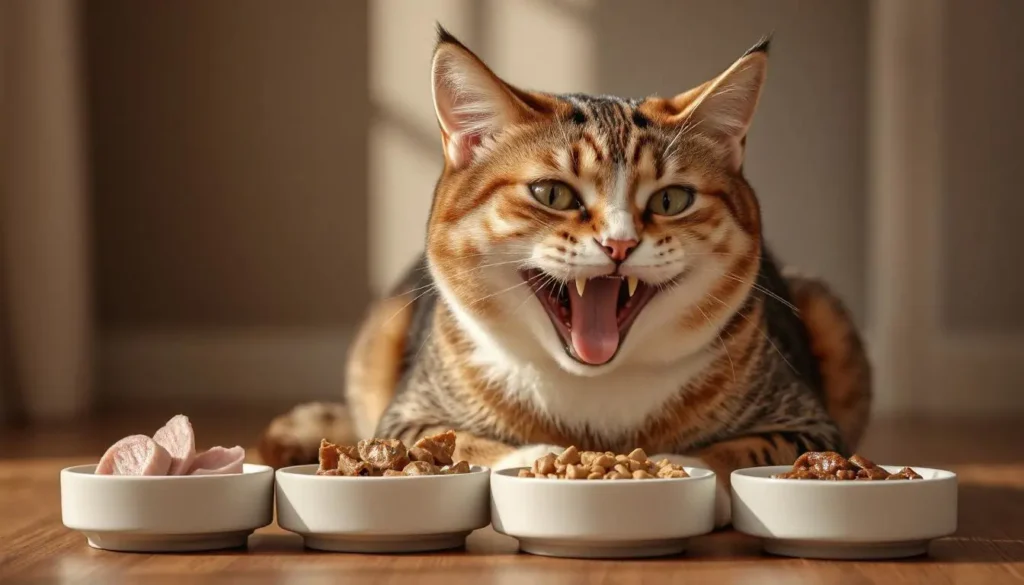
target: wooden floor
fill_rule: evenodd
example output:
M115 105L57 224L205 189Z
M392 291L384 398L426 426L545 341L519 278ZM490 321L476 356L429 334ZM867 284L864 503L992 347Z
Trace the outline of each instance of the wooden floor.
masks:
M891 562L828 562L773 558L761 554L756 541L728 530L696 539L687 555L654 561L582 561L549 559L518 554L515 542L486 529L471 535L466 551L439 554L398 556L346 555L304 551L298 538L273 526L259 531L250 540L248 550L188 555L119 554L90 549L81 535L64 528L60 521L58 471L65 466L94 461L107 445L125 434L153 432L161 417L119 417L70 426L0 431L0 583L133 583L270 583L294 585L328 583L484 583L544 585L558 583L666 583L678 580L697 583L996 583L1024 581L1024 420L990 421L891 421L875 423L861 452L880 462L940 467L953 470L960 475L960 531L953 537L933 543L929 557ZM215 417L193 417L200 444L251 444L264 420L259 417L220 424Z

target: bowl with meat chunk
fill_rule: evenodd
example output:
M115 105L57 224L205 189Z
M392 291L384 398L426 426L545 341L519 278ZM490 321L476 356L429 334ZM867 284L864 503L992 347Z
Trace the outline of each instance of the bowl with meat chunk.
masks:
M571 446L560 453L549 453L537 459L530 468L498 469L491 476L492 515L495 531L518 539L520 551L543 556L598 559L659 557L676 555L685 551L690 538L713 531L717 476L710 470L676 465L667 460L653 461L639 447L628 453L581 451Z
M457 438L453 430L422 438L409 447L397 439L373 438L351 446L338 445L322 440L319 452L319 464L287 467L276 471L277 519L280 527L301 535L307 548L325 551L367 553L400 553L434 551L463 547L469 533L490 524L488 469L455 459Z
M197 451L194 432L187 416L177 414L152 436L134 435L123 438L108 448L97 463L66 468L60 473L62 521L67 527L82 532L91 547L108 550L130 552L188 552L243 547L256 529L269 525L273 519L273 468L245 463L245 450L241 447L216 447Z
M926 554L930 541L953 534L957 527L957 476L952 472L933 468L879 465L860 455L845 457L835 452L809 452L800 456L793 466L773 466L742 469L731 473L733 524L738 531L761 538L766 552L783 556L835 559L876 559L909 557Z

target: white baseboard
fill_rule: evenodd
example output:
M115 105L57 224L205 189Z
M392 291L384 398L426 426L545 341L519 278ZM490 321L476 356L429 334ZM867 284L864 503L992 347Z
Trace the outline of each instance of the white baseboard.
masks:
M309 331L241 330L213 331L204 330L164 332L142 330L105 333L98 338L96 385L101 405L171 404L178 402L189 406L200 404L257 408L290 404L311 400L340 400L343 388L346 354L355 332L351 330Z

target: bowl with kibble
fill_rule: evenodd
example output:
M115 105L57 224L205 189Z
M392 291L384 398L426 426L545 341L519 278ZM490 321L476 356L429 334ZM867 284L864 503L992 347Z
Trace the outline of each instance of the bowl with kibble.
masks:
M245 450L239 446L227 448L218 446L197 452L193 428L187 416L177 414L151 437L142 434L125 437L109 447L97 463L65 468L60 473L62 521L69 528L82 532L92 548L126 552L188 552L243 547L252 532L271 523L273 518L273 471L270 467L245 463Z
M792 466L771 466L742 469L731 473L733 526L739 531L760 538L767 553L783 556L828 559L892 559L926 554L930 541L953 534L957 527L957 476L949 471L933 468L878 465L858 454L847 458L835 452L808 452L800 456Z
M489 469L454 459L457 438L453 430L422 438L409 447L397 439L376 438L364 440L353 446L339 445L323 440L319 450L319 464L280 468L276 474L277 520L280 527L301 535L307 548L324 551L362 553L405 553L443 550L463 547L469 533L490 524L489 495Z
M583 451L571 446L559 454L551 453L536 460L530 468L517 468L495 471L491 477L492 522L496 531L518 539L520 551L538 555L575 558L638 558L678 555L686 550L689 538L711 532L714 526L715 474L707 469L677 466L667 460L651 461L643 450L636 449L627 454Z

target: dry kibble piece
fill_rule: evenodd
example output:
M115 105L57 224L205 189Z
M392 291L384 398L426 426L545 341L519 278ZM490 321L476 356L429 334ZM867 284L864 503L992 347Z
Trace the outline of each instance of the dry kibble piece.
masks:
M555 464L556 456L552 453L550 453L538 459L536 463L536 473L547 475L554 474L556 469Z
M575 446L570 446L557 456L557 462L565 465L572 464L576 464L580 462L580 454Z
M590 451L585 451L580 454L580 461L584 466L591 467L594 463L595 459L602 454Z
M632 472L626 464L620 463L615 465L614 470L621 475L632 476Z
M518 474L518 477L523 478L531 478L535 477L535 475L532 471L525 469L521 469Z
M606 479L613 480L630 479L632 476L629 474L623 474L616 471L613 471L606 475Z
M615 460L613 456L606 454L602 454L593 460L592 465L600 466L606 469L613 467L615 463Z
M403 471L388 469L383 472L382 476L385 477L402 476L406 476L406 473Z
M671 465L670 459L664 458L663 459L656 463L656 465L659 469L664 467L667 466Z
M599 465L594 465L590 467L590 473L597 473L603 476L607 473L608 470L606 468Z
M358 451L361 459L376 470L395 469L403 469L408 462L407 450L399 439L371 439L358 441Z
M656 475L657 477L662 478L668 478L673 477L674 473L683 471L680 469L675 469L679 466L675 466L670 464L664 466L660 468Z
M644 470L646 467L645 463L634 459L630 459L628 465L630 472L634 473L640 470Z
M588 476L588 471L582 465L568 464L566 471L566 479L584 479Z
M547 477L550 479L559 479L559 477L558 475L554 473L550 473Z
M460 460L454 464L442 467L439 473L446 475L470 473L470 466L468 462L464 460Z
M647 455L643 449L637 448L628 454L628 458L635 461L643 463L647 461Z
M402 471L407 475L434 475L438 474L438 468L434 465L430 463L422 461L414 461L407 464Z
M590 473L587 477L586 479L591 480L600 480L604 478L604 474L596 473Z
M564 463L558 462L556 458L555 469L555 473L560 475L566 473L568 466Z
M625 455L623 454L619 454L614 456L615 461L618 463L628 463L629 458Z
M632 475L633 479L652 479L655 477L644 470L638 470L634 471Z

